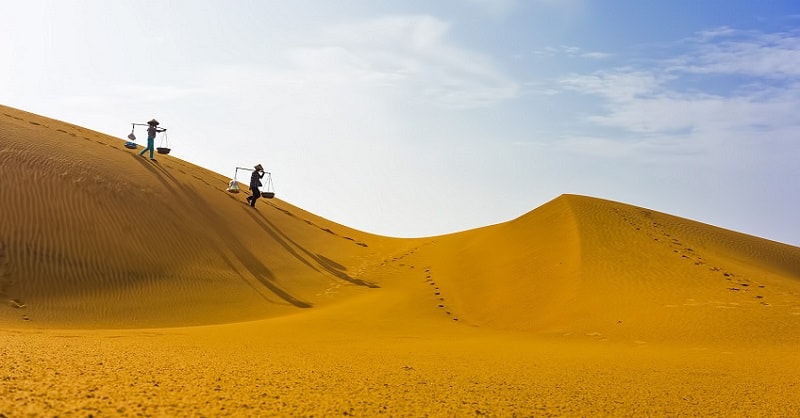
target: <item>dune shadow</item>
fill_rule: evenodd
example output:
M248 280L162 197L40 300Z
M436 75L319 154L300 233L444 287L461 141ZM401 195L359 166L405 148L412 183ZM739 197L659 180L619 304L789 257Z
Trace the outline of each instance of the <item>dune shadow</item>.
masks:
M284 233L261 212L257 212L257 215L251 211L246 211L266 232L293 255L305 264L318 271L307 259L296 252L289 244L297 248L324 270L335 277L356 285L372 288L380 288L377 284L360 279L354 278L350 276L345 272L346 268L340 264L322 255L313 253L297 243Z
M319 272L319 269L312 265L308 260L298 253L294 249L287 241L288 240L294 246L307 253L305 250L296 243L287 237L284 240L285 235L276 229L277 228L262 215L259 218L252 209L246 208L243 210L269 235L284 248L284 249L298 260L312 269Z
M138 163L144 167L148 171L155 175L156 178L171 194L176 195L178 194L178 189L163 176L162 172L167 175L169 174L165 172L156 168L157 166L153 163L148 162L147 157L141 156L136 152L130 153L134 160ZM180 183L176 181L173 176L172 180L176 183L174 184L179 185Z
M313 305L296 298L274 283L275 277L273 273L226 227L225 219L210 208L208 204L193 187L183 184L165 169L157 165L152 165L142 161L158 178L176 197L180 198L190 207L204 218L209 229L214 234L209 240L220 239L222 243L259 283L286 302L298 308L309 308ZM229 266L233 267L232 263L219 248L218 251ZM137 160L143 160L137 156ZM232 269L238 273L237 269Z
M321 263L322 263L328 268L343 271L347 268L338 263L326 257L319 254L316 255L319 259Z
M357 285L364 286L371 288L380 288L377 284L352 277L345 273L346 268L326 257L319 254L313 256L323 268L331 274L341 279Z
M351 237L346 236L342 236L335 232L329 228L323 227L307 219L303 219L294 214L290 211L279 207L272 203L268 203L271 207L277 210L282 212L288 216L301 220L307 224L319 229L325 232L335 236L355 243L360 246L364 247L368 247L367 243L360 242Z

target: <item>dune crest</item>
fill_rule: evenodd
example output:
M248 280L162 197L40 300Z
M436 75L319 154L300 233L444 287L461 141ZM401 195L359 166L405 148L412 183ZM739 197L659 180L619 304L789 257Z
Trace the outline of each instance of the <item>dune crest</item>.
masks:
M438 272L437 294L448 295L448 309L474 325L561 335L589 335L602 339L672 342L746 341L755 338L787 344L800 343L797 298L800 293L800 248L770 241L630 205L582 196L563 195L529 213L509 222L438 238L419 258L439 261L431 267Z

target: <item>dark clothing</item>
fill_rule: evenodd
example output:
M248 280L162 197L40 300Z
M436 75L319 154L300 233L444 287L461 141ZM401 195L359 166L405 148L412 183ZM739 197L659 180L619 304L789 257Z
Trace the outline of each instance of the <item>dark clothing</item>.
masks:
M251 175L250 186L253 187L260 187L262 184L260 180L264 175L265 173L262 171L253 171Z
M262 184L260 180L264 175L264 171L253 171L250 182L250 188L253 196L249 196L247 199L251 207L255 207L256 202L261 196L260 188Z

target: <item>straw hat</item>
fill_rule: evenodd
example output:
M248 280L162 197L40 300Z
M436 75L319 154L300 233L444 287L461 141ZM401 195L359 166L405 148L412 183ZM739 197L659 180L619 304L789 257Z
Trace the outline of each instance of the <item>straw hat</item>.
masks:
M257 164L254 168L259 171L263 171L263 168L261 164Z
M149 125L159 125L159 122L157 120L153 119L149 121L146 123Z

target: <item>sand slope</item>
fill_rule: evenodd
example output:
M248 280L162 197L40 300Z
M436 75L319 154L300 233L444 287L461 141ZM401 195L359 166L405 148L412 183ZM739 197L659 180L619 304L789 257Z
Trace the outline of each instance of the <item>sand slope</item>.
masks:
M226 322L271 316L324 303L332 293L349 291L353 287L375 287L369 278L361 279L361 271L378 262L383 243L394 245L392 240L365 242L366 235L312 215L279 200L263 201L257 211L244 204L245 194L233 195L225 192L228 179L169 156L159 155L157 164L123 147L123 141L66 124L2 107L0 130L0 168L3 180L0 196L3 222L0 228L0 248L5 249L3 295L26 305L26 315L33 323L62 326L166 326ZM4 311L0 320L13 321L21 316Z
M473 323L509 329L562 333L577 332L594 335L600 339L613 337L649 341L718 341L767 340L790 344L799 344L800 308L797 303L800 292L800 249L641 208L593 198L565 195L511 222L441 238L436 257L444 261L436 267L442 271L441 288L452 293L454 310Z
M260 201L257 211L245 205L244 196L225 193L228 178L164 154L154 163L123 147L124 140L0 105L0 346L0 414L225 415L243 416L376 415L675 415L793 415L800 407L796 392L800 369L800 249L622 203L566 194L510 222L442 236L402 239L367 234L321 218L277 198Z

